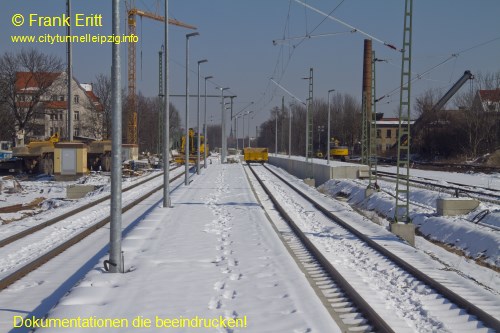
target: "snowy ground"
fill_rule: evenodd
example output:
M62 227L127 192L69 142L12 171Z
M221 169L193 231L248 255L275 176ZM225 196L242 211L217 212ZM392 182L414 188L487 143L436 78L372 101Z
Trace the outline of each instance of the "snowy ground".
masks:
M59 304L50 314L50 318L90 317L124 319L131 325L138 316L151 320L154 328L156 318L223 318L246 319L247 329L234 331L263 332L334 332L338 330L277 238L254 198L249 192L249 185L239 165L220 165L214 160L214 168L210 167L188 187L180 187L172 197L173 209L167 211L159 207L154 210L129 233L123 244L127 274L115 275L104 274L102 261L108 257L102 257L99 262ZM463 251L472 258L479 258L489 264L499 266L499 233L465 221L471 217L445 218L435 216L431 203L438 194L423 190L414 192L412 200L422 204L412 209L415 224L431 238L450 244ZM500 298L500 274L492 270L476 265L474 261L450 253L418 236L416 246L436 257L452 270L456 270L482 285ZM384 215L389 216L394 199L385 192L378 192L368 200L360 197L367 185L358 181L343 180L326 183L323 190L334 196L340 192L348 196L349 203L373 215L375 221L386 226ZM0 200L0 207L33 201L38 195L43 195L47 201L71 205L79 202L64 200L66 184L44 181L22 182L23 192L16 194L5 193L12 184L5 180ZM23 220L0 226L0 234L16 225L36 223L37 216L0 214L1 219L21 218ZM104 185L97 195L104 195L109 192L108 177L95 176L85 180ZM486 185L497 186L498 175L480 175ZM489 223L497 224L499 207L482 206L491 211ZM1 305L0 316L11 318L10 306ZM57 211L56 204L45 204L44 215ZM153 332L144 322L132 331ZM13 285L9 292L26 291L26 286ZM44 284L39 280L27 288L32 295L38 283ZM381 183L382 188L391 193L391 183ZM450 181L457 180L457 175L450 175ZM439 174L438 179L444 180L445 176ZM213 330L224 332L231 330Z
M484 224L500 227L500 206L486 203L481 203L477 209L466 215L454 216L437 216L436 211L436 199L442 197L450 197L452 195L424 189L412 189L410 197L410 216L418 231L429 239L444 244L464 253L468 257L482 262L500 269L500 232L483 225L479 225L472 222L479 213L485 211L489 212L480 222ZM395 200L395 183L379 181L381 191L365 198L366 181L350 180L331 180L319 188L333 197L340 195L346 197L349 203L362 210L376 222L387 227L389 223L386 218L392 218L394 214Z
M109 275L104 272L102 260L69 292L49 314L49 318L90 318L119 319L121 325L128 325L128 329L120 329L116 331L151 332L157 331L170 320L197 319L212 321L208 325L216 325L223 319L228 325L232 320L245 328L233 328L235 332L339 332L337 327L276 235L251 191L240 164L210 166L201 177L197 178L187 187L181 187L171 196L173 208L166 210L159 206L148 214L123 240L126 274ZM230 326L228 329L214 328L207 331L222 332L233 332ZM170 331L179 332L208 330L184 328ZM41 332L58 332L58 329L42 329ZM88 332L84 328L69 330L73 332Z

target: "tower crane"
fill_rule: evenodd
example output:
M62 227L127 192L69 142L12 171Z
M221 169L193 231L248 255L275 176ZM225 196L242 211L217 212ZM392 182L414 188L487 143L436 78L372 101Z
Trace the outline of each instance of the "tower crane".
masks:
M130 144L138 144L137 123L137 112L136 89L136 43L130 42L128 45L128 101L127 124L127 129L126 142ZM158 21L163 22L166 20L163 16L136 8L135 9L133 1L127 4L128 30L129 35L136 35L136 16L149 18ZM189 29L196 30L196 27L182 22L175 19L169 18L168 21L169 24Z

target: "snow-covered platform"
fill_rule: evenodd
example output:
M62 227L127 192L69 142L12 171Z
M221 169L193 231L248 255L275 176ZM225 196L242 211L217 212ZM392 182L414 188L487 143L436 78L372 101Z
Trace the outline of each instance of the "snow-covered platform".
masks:
M331 179L354 179L358 178L362 175L368 173L368 165L362 165L331 160L328 164L326 160L314 158L307 162L303 156L291 156L290 158L286 155L279 155L269 154L269 163L285 170L289 173L301 179L311 178L315 180L315 186L319 186Z
M242 164L211 164L188 186L181 185L172 195L172 208L163 208L160 200L155 208L140 221L124 238L123 245L126 272L122 274L106 273L102 267L107 255L50 311L48 319L80 319L79 328L65 329L65 332L89 332L82 325L84 319L88 324L106 321L110 331L157 332L169 327L171 332L336 332L340 331L283 245L253 194ZM39 332L60 332L60 329L48 328ZM214 327L221 324L228 325L223 329Z

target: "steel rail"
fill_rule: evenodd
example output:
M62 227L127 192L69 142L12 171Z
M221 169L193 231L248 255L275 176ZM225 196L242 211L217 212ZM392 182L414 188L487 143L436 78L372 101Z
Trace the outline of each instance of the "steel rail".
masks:
M419 178L429 180L425 181L416 179L410 179L410 182L417 184L439 188L451 191L451 193L459 193L461 192L471 194L475 194L476 198L482 200L497 204L500 204L500 195L487 193L463 188L468 186L473 187L487 191L496 192L500 192L500 190L492 189L470 185L463 184L451 182L447 182L457 186L448 186L430 182L432 179L417 177ZM377 175L384 176L390 178L396 178L396 174L394 173L379 171L377 171ZM482 198L486 196L487 198ZM488 197L493 199L488 199Z
M92 207L98 204L110 199L111 195L106 196L95 200L68 212L64 213L44 222L41 223L10 236L0 240L0 248L5 246L24 237L61 221L69 217ZM164 173L161 173L153 177L143 180L124 189L123 192L126 192L139 186L153 179L160 177ZM176 167L171 170L174 170L179 167Z
M0 280L0 291L6 288L32 271L38 268L47 262L96 231L107 224L110 220L110 216L107 216L78 234L69 239L25 265ZM163 188L163 184L158 186L122 208L122 212L126 212L156 192ZM184 175L184 171L170 180L170 183L178 179Z
M297 237L301 240L305 247L309 251L322 267L339 286L352 301L364 316L375 329L375 331L386 332L395 332L388 323L383 320L379 315L363 298L332 265L329 261L314 245L311 241L300 229L275 197L257 174L251 165L248 164L251 171L259 183L271 200L279 213L295 233Z
M477 306L471 303L461 296L446 287L411 265L364 234L356 229L348 223L336 216L326 208L304 193L271 169L264 165L266 169L291 188L297 193L312 204L326 216L349 231L363 241L370 247L391 260L398 266L424 283L431 287L450 301L464 310L471 315L476 316L486 326L500 332L500 320L499 320Z

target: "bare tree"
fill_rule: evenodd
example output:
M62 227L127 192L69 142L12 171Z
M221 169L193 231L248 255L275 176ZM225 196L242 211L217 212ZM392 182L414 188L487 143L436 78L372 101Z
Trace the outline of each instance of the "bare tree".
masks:
M16 132L22 134L20 144L24 144L24 132L29 126L33 118L41 100L48 91L53 82L61 73L63 67L63 63L59 58L52 55L46 55L35 49L24 50L24 49L15 54L8 52L4 53L0 58L0 91L0 99L6 103L8 111L14 119Z
M111 119L112 119L111 110L111 79L108 75L100 74L96 76L95 83L93 83L93 91L95 95L99 98L100 103L102 106L102 111L103 139L111 139L112 124Z
M489 110L483 110L481 105L476 101L479 90L493 90L500 89L500 71L484 74L480 72L476 74L470 89L457 95L454 100L455 105L463 110L463 121L462 125L466 140L460 141L464 153L467 157L472 158L477 157L482 154L495 150L500 144L500 122L499 115L495 112L489 112Z

